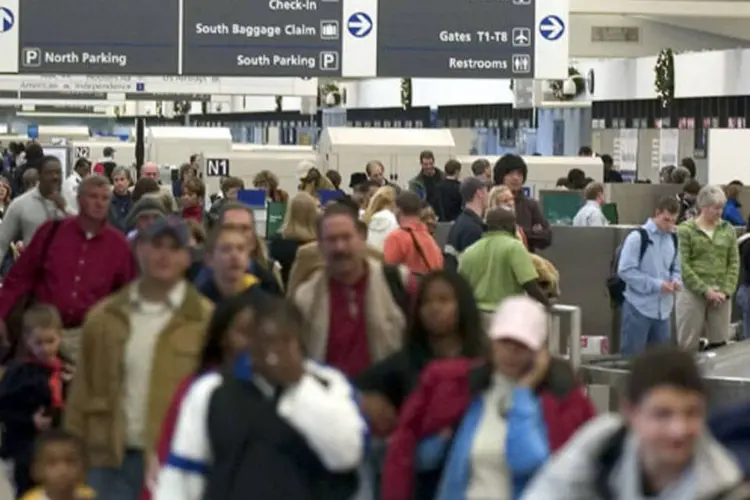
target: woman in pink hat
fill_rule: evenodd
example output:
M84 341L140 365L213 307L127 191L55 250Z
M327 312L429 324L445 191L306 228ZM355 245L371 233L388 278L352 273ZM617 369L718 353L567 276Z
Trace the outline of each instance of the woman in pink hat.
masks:
M420 441L435 435L451 436L442 448L433 451L442 468L442 479L436 500L485 500L519 498L526 484L540 466L575 433L577 429L596 414L593 406L576 380L574 372L566 361L550 357L546 348L548 315L543 306L525 295L505 299L494 315L488 333L492 343L491 354L487 360L455 359L434 362L425 369L416 388L402 408L398 425L389 442L382 480L382 497L391 500L410 500L413 492L417 446Z

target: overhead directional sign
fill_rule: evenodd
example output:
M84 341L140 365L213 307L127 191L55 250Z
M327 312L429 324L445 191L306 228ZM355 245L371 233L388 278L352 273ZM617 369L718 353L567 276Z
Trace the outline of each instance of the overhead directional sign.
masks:
M179 44L178 14L180 0L129 0L125 2L104 2L97 0L1 0L0 5L4 9L0 15L0 24L4 32L0 38L0 51L3 55L0 65L0 73L56 74L61 73L126 75L178 74ZM18 53L18 61L8 55L12 53ZM85 20L93 20L85 23L85 30L81 24Z
M143 78L155 75L187 77L351 77L504 78L558 79L567 77L569 0L260 0L256 1L212 0L208 9L205 0L129 0L125 2L104 2L100 0L55 0L53 9L49 0L0 0L0 73L39 75L139 75ZM174 89L154 90L145 85L134 92L173 93ZM81 30L81 20L96 19ZM110 92L133 93L131 87ZM188 93L203 93L205 89L191 89Z
M339 58L341 49L341 3L322 0L264 0L258 1L212 0L208 9L205 0L183 0L183 50L182 73L193 75L252 76L340 76Z
M568 18L569 0L456 1L452 0L402 0L395 2L379 1L377 36L377 77L481 78L523 78L554 79L567 77L568 53L568 41L564 27ZM558 20L562 28L557 32L546 28L548 22L552 27ZM343 63L346 68L348 54L345 49ZM415 20L419 20L419 29L413 29ZM548 20L542 33L542 19Z

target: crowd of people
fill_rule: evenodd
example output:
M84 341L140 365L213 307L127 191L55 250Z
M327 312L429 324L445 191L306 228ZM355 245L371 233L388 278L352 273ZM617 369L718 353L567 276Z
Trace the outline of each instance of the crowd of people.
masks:
M549 307L559 294L559 277L553 265L535 253L551 244L551 230L536 201L522 194L528 168L521 157L507 154L494 165L482 159L465 177L454 160L439 169L430 151L420 154L420 172L403 190L385 180L382 162L370 162L349 193L322 207L315 194L321 186L341 189L341 176L301 164L299 192L283 193L273 172L259 174L252 184L288 206L279 234L260 239L253 210L236 200L242 179L223 178L220 198L204 207L205 189L192 158L181 169L174 187L161 186L158 165L144 164L135 183L129 169L79 160L66 178L58 159L43 155L33 164L39 181L8 203L0 230L0 248L9 268L0 288L0 329L5 361L0 386L1 455L15 492L0 497L30 500L173 500L296 499L327 500L684 499L749 500L741 453L707 429L707 395L690 350L649 344L662 342L665 314L683 287L691 294L677 299L678 317L692 332L684 347L705 327L717 332L734 285L728 271L738 266L736 242L720 220L724 202L717 187L703 187L695 199L700 215L673 231L680 205L674 198L660 203L653 218L625 241L618 264L629 336L646 339L630 349L635 356L622 416L598 415L569 363L547 350ZM435 220L454 220L445 249L433 237ZM651 243L640 256L636 234L647 235Z

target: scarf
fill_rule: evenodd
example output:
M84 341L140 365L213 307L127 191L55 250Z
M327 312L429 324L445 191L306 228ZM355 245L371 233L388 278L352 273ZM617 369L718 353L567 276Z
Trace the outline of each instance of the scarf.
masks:
M42 366L48 369L50 373L48 382L51 396L51 407L54 409L59 409L63 408L63 386L64 384L62 375L63 371L63 363L58 357L51 361L42 361L35 359L30 359L29 362L30 363Z
M203 212L202 208L198 205L195 206L183 208L182 215L183 219L188 220L194 220L198 222L202 222Z

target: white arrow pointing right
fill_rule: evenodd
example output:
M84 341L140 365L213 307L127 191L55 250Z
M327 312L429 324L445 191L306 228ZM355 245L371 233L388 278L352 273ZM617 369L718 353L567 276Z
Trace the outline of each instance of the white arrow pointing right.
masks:
M541 26L541 30L545 33L554 38L560 35L560 33L564 30L564 26L554 17L550 17L545 25Z
M355 21L349 21L349 27L357 30L356 36L364 36L371 27L371 22L365 17L360 14L358 14Z

